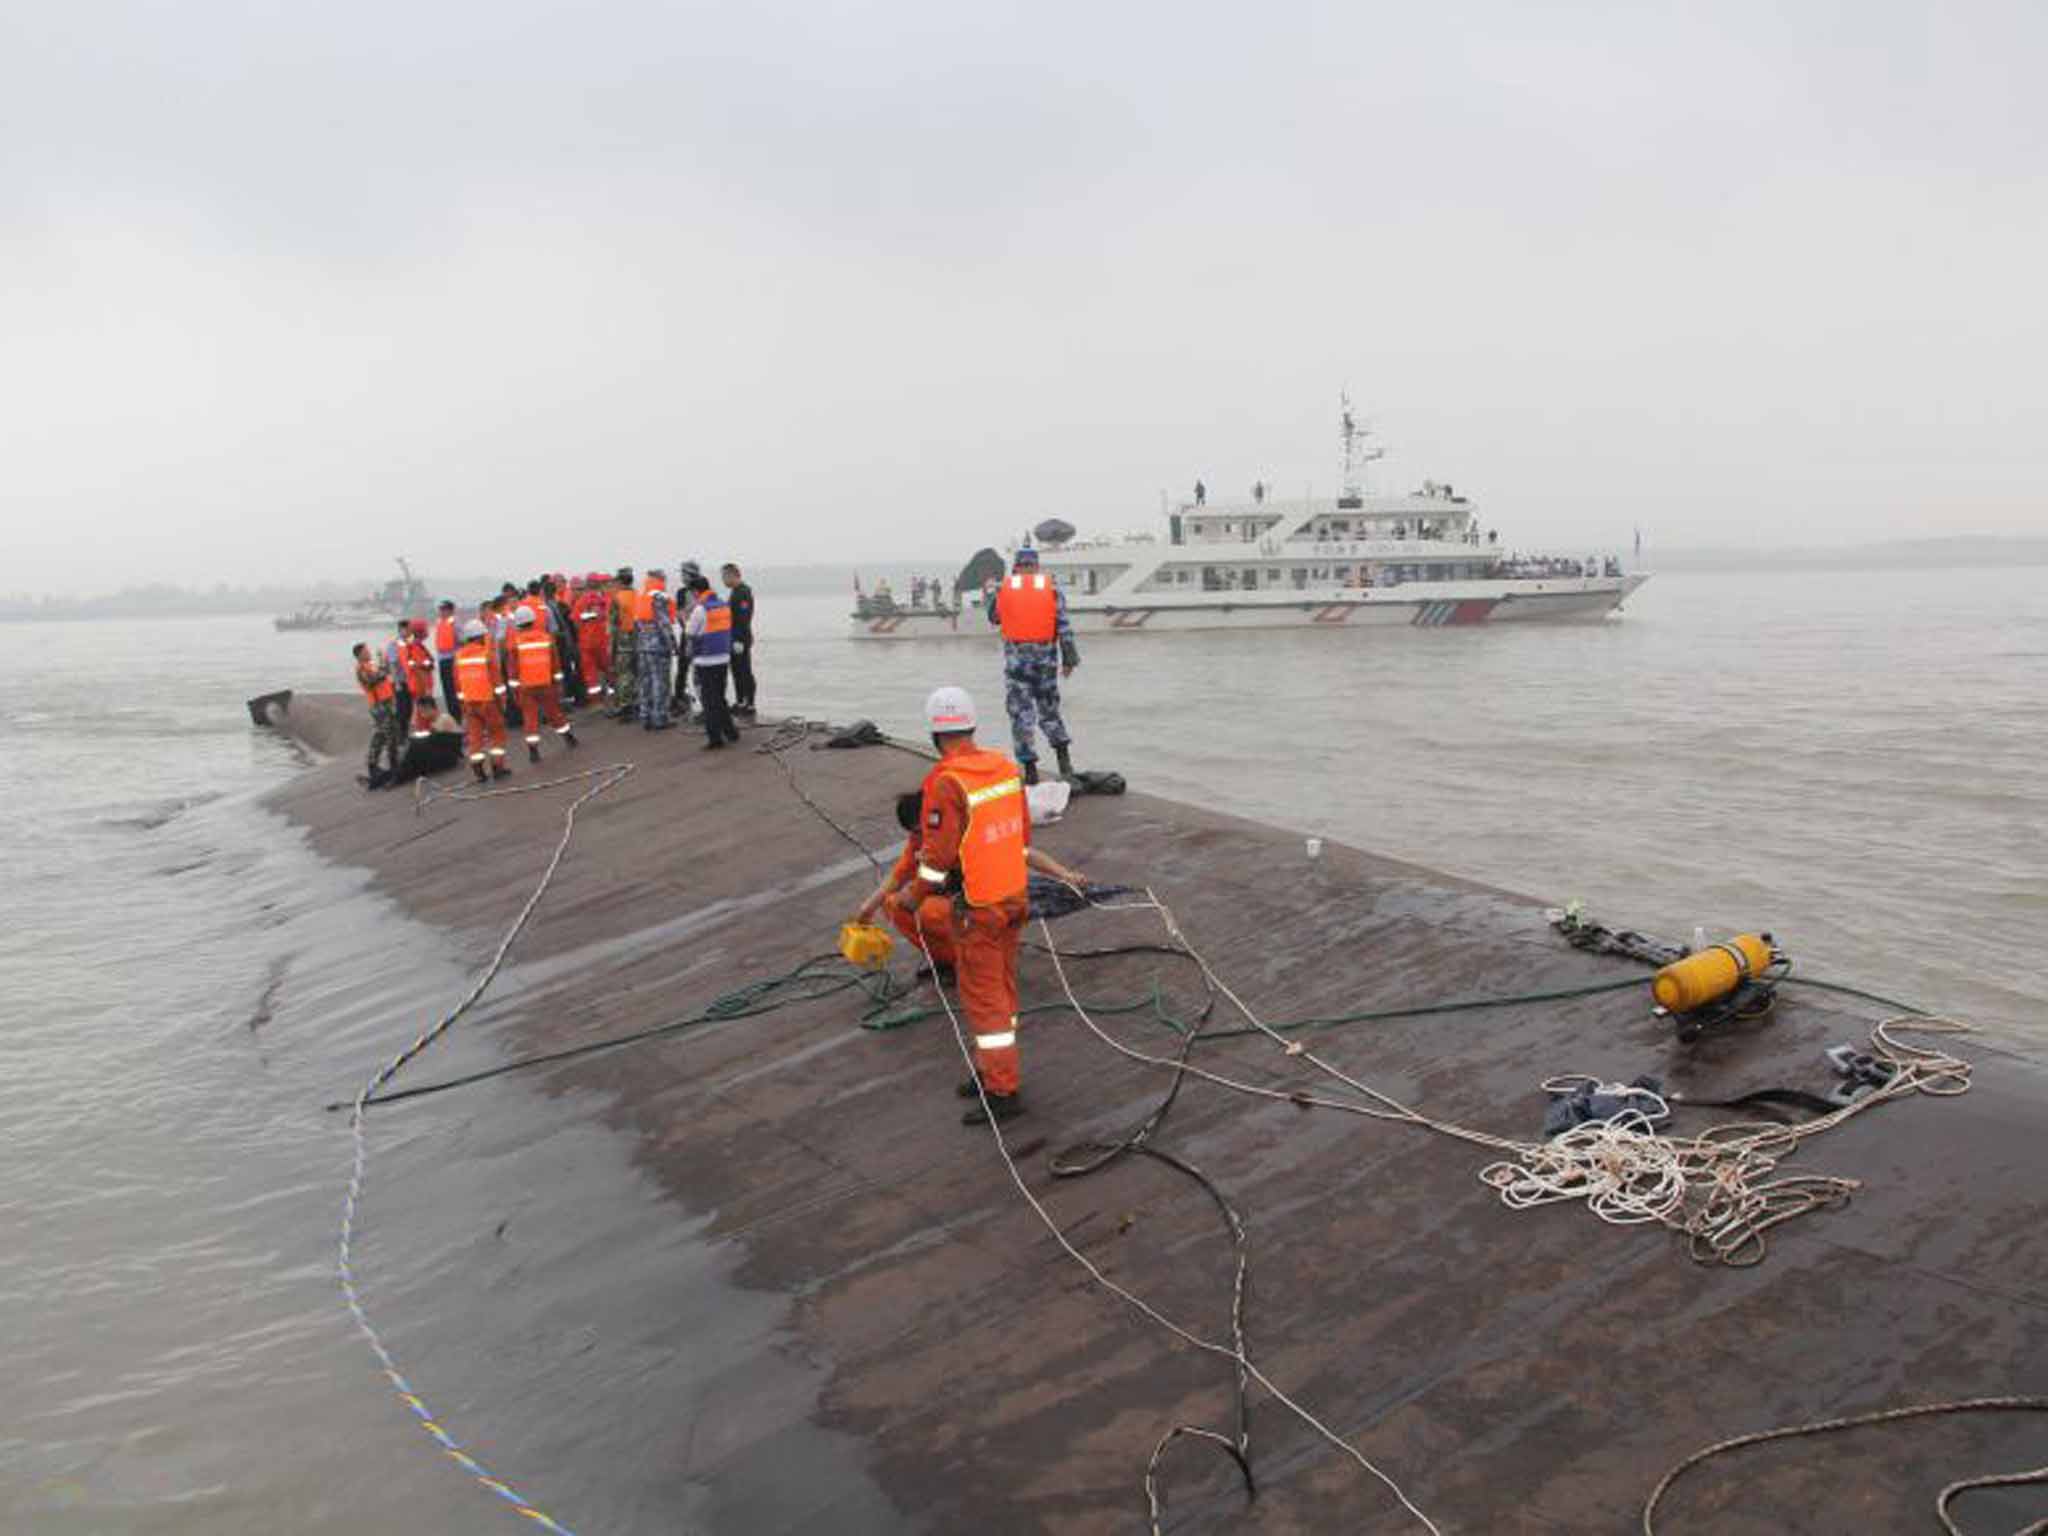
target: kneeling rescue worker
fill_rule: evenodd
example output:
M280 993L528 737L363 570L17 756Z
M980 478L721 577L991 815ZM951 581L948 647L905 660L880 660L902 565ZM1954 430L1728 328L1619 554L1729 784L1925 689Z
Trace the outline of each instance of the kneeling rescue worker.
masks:
M899 899L922 920L926 899L942 890L952 893L951 934L959 995L973 1041L976 1076L961 1085L960 1096L979 1101L962 1116L966 1125L1008 1120L1021 1113L1016 974L1021 931L1028 913L1029 820L1021 770L1010 758L975 743L976 707L965 689L949 686L933 691L924 709L939 759L923 782L922 840L915 880Z

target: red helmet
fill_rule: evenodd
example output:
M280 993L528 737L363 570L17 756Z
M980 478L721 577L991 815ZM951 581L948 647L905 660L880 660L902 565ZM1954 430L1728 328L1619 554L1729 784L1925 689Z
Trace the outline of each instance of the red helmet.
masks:
M428 631L427 621L423 618L413 618L410 625L411 633L417 637L425 637Z

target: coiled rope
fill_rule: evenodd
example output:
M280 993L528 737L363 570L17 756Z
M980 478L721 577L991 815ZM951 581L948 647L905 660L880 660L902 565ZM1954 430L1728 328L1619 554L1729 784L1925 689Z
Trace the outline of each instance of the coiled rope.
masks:
M1135 1050L1097 1030L1098 1037L1131 1059L1200 1076L1240 1092L1409 1124L1504 1154L1478 1174L1511 1210L1578 1199L1603 1220L1619 1224L1661 1222L1686 1236L1694 1259L1745 1268L1763 1261L1765 1232L1791 1218L1844 1202L1861 1181L1822 1175L1771 1175L1799 1143L1883 1102L1917 1093L1952 1098L1969 1090L1970 1064L1944 1051L1901 1043L1892 1032L1967 1033L1971 1025L1931 1015L1885 1020L1871 1034L1871 1053L1894 1072L1890 1081L1830 1115L1796 1126L1765 1122L1726 1123L1689 1138L1659 1133L1645 1112L1632 1107L1607 1120L1589 1122L1545 1144L1505 1137L1427 1115L1346 1072L1259 1018L1187 939L1170 909L1147 891L1167 931L1255 1032L1267 1036L1286 1056L1299 1059L1361 1097L1357 1101L1268 1088Z
M477 1483L541 1529L562 1536L573 1536L567 1528L473 1456L441 1423L399 1367L364 1305L355 1270L354 1245L366 1182L368 1153L363 1114L370 1099L426 1050L478 1001L501 969L510 950L545 895L568 850L580 809L634 773L633 764L619 763L539 783L499 789L421 792L416 804L420 811L436 800L471 801L542 790L584 781L592 781L566 808L561 834L535 887L486 964L454 1007L381 1067L358 1092L351 1107L352 1165L342 1212L337 1253L337 1276L348 1310L396 1395L442 1452Z

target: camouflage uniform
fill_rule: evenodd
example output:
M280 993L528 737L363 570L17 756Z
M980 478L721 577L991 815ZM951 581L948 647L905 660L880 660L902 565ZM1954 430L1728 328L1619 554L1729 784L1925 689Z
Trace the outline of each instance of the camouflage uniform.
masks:
M371 703L369 707L372 729L366 760L367 774L374 781L379 775L378 761L381 754L388 758L391 773L395 774L399 764L401 733L395 703L389 700Z
M1048 742L1058 749L1070 745L1071 739L1061 713L1059 682L1063 651L1058 643L1004 642L1005 703L1019 763L1036 761L1035 730L1041 726Z
M621 613L625 606L614 601L609 604L608 624L615 711L624 718L634 716L637 711L637 656L633 623Z
M654 617L651 622L636 622L634 627L638 668L637 687L639 714L642 724L653 729L669 728L671 673L676 648L672 627L672 608L667 592L657 592L653 601Z

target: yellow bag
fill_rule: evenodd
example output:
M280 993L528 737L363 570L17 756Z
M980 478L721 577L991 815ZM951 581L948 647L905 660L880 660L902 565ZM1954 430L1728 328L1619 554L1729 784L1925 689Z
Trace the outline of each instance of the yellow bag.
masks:
M841 927L838 950L848 962L862 969L879 970L886 966L893 947L893 939L889 932L879 926L861 923L847 923Z

